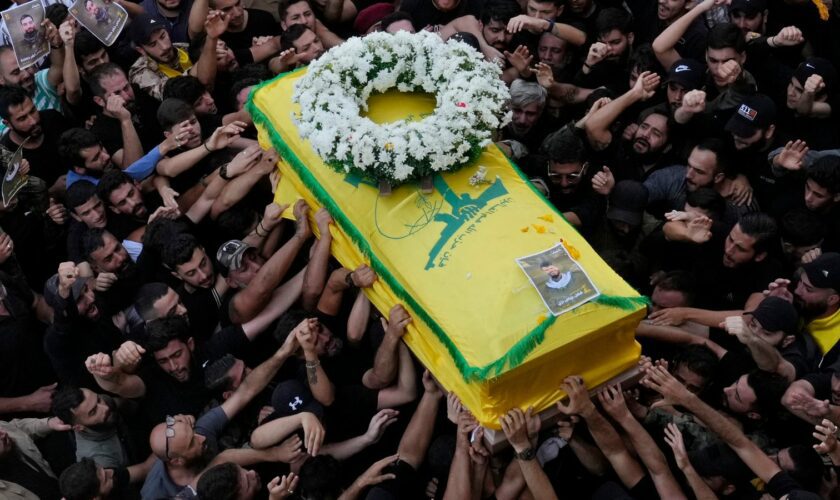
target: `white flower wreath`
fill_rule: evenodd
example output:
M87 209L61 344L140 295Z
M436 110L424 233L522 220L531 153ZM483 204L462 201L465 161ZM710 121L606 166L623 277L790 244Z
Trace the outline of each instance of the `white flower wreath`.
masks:
M435 34L424 32L413 34L400 32L396 34L375 33L362 38L353 38L327 52L309 66L307 74L297 82L292 100L300 104L301 112L293 117L302 138L306 138L325 163L339 172L356 174L370 179L385 180L395 185L445 171L454 171L475 159L490 141L492 133L510 120L510 113L504 109L510 93L499 76L500 70L465 43L452 41L445 43ZM367 101L372 92L382 92L395 87L402 92L424 92L436 94L436 106L433 112L419 121L401 120L379 125L359 113L367 108Z

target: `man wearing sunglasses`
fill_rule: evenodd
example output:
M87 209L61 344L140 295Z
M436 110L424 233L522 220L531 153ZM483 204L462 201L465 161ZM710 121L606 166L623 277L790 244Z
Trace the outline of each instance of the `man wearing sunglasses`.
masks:
M549 199L568 222L577 228L586 236L595 228L602 217L606 208L606 197L616 182L608 168L594 174L590 172L582 139L569 126L548 135L542 145L542 153L546 156L544 179L535 179L533 182L546 190Z

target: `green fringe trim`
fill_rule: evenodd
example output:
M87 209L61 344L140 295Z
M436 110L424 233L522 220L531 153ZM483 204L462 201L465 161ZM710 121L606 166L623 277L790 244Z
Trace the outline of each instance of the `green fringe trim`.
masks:
M601 294L592 301L598 304L630 311L638 309L640 307L646 307L651 305L650 299L644 296L624 297Z
M471 365L443 329L419 303L406 290L372 251L368 242L337 205L335 201L300 160L273 127L270 121L254 102L254 95L263 88L276 80L305 69L301 68L284 73L253 88L245 107L252 117L255 124L262 127L268 132L271 143L281 156L292 168L315 197L330 213L334 221L355 244L360 251L369 261L371 267L377 274L391 289L398 298L406 303L430 329L444 346L465 381L483 381L501 374L505 367L512 369L522 364L530 353L544 341L546 331L556 321L556 317L550 315L511 347L506 354L494 361L481 367ZM637 308L646 303L646 299L642 297L615 297L607 296L603 304L630 310ZM531 189L557 215L565 220L562 214L529 182L525 182ZM510 159L506 158L509 164L522 180L529 180Z

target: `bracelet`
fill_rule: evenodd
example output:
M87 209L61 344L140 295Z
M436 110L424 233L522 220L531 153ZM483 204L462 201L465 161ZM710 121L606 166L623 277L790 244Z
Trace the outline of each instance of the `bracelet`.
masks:
M583 68L584 67L588 69L590 69L593 67L584 62L583 64Z
M203 145L206 150L211 153L214 152L208 146L206 141L202 143L204 144Z
M555 21L551 20L553 21L549 21L549 24L545 31L547 33L552 33L555 25L556 24Z
M345 282L348 287L353 288L355 287L352 276L353 272L352 271L346 275L345 278Z
M307 362L305 363L305 367L308 369L312 369L316 368L321 365L320 360L317 360L313 362Z
M260 234L260 231L261 227L264 231L266 229L262 228L261 222L261 220L255 228L254 227L254 232L258 237L263 238L267 236L268 234L268 232L265 233L267 234Z
M270 230L269 230L262 225L262 221L259 221L258 224L257 228L260 229L265 232L265 235L260 235L261 237L264 236L268 236L268 235L270 232Z

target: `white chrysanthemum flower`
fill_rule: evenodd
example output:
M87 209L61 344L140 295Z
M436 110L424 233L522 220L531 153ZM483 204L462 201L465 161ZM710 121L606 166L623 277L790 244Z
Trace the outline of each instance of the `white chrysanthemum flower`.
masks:
M385 178L397 184L427 173L426 168L439 172L457 169L469 161L474 147L489 144L492 131L510 121L510 114L503 105L509 98L508 89L499 78L500 70L496 65L486 62L479 53L461 42L442 42L437 35L427 32L412 34L402 32L395 34L375 33L362 38L353 38L326 53L310 65L308 73L297 82L293 96L302 111L291 116L302 138L306 138L319 156L342 171ZM392 88L404 92L423 91L435 94L436 107L433 113L419 122L403 120L380 125L360 115L372 92L384 92Z

